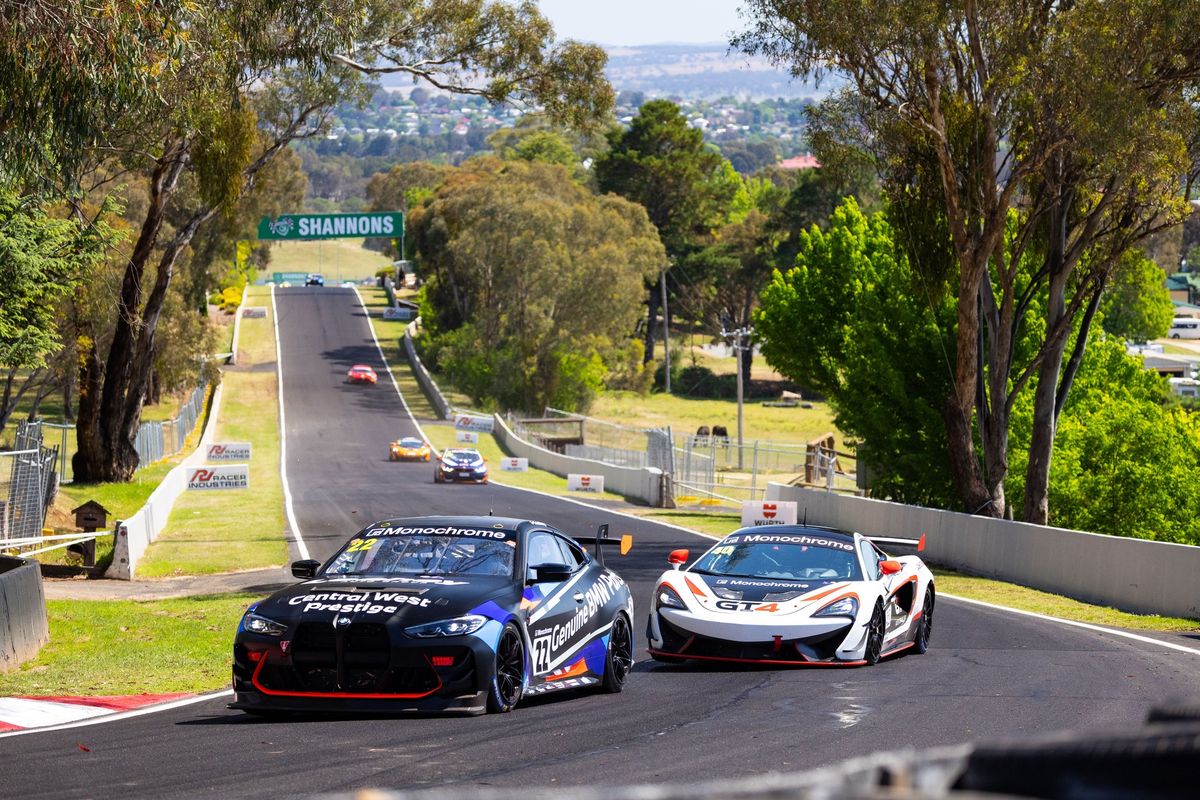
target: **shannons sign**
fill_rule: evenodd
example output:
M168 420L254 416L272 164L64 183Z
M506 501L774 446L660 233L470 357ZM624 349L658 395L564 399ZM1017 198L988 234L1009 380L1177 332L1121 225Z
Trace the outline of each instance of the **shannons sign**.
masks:
M791 524L796 524L798 515L798 504L794 501L745 501L742 506L742 518L741 523L743 527Z
M242 489L248 488L248 465L244 464L223 466L209 466L192 469L188 474L187 485L188 490Z
M247 442L231 442L227 443L213 443L208 446L207 455L208 460L220 460L245 461L251 459L251 444Z
M371 212L356 214L287 214L275 218L265 217L260 220L257 233L260 240L292 240L337 238L400 237L403 230L403 212Z

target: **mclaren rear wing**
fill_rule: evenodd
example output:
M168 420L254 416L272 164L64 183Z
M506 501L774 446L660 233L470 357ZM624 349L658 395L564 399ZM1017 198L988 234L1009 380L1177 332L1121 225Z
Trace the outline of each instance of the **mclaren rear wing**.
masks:
M919 539L894 537L866 536L866 538L873 543L882 545L887 544L916 548L917 552L922 552L925 548L925 534L922 534Z

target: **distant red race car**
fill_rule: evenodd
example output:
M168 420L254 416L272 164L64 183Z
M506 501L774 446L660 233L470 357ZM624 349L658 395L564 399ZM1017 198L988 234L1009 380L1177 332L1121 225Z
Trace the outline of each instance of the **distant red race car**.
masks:
M377 374L369 365L352 365L347 374L347 383L362 383L377 384Z

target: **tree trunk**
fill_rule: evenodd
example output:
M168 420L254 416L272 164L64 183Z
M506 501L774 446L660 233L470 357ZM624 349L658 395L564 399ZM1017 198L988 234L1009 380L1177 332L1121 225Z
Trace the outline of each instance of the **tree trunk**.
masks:
M647 301L647 322L644 340L645 349L643 363L648 364L654 360L654 349L656 338L657 313L660 300L660 292L657 280L648 290Z
M64 370L62 385L63 417L65 422L70 423L75 422L74 405L74 398L73 394L76 377L76 371L69 367Z
M166 212L166 207L185 165L187 144L181 139L167 150L155 165L150 182L151 191L148 210L123 276L114 335L105 364L84 368L89 386L81 374L80 409L76 427L79 449L73 461L75 479L83 482L128 481L139 464L133 440L142 405L145 375L139 373L139 340L152 340L162 300L158 297L159 308L152 309L149 302L145 314L140 313L146 264L153 253ZM162 258L151 303L164 281L163 262L169 259L167 284L177 251L169 248Z

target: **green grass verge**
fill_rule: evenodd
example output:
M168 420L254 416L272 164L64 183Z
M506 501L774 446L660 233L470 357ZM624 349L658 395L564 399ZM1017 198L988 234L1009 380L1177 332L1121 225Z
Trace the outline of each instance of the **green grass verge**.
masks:
M127 483L105 483L91 484L77 483L65 484L60 487L60 492L70 503L72 508L91 500L96 500L110 512L109 520L126 519L143 506L151 493L156 489L166 475L184 457L182 453L135 472L132 480ZM194 447L194 442L189 443Z
M391 259L377 252L364 249L359 241L322 240L307 242L291 242L283 241L274 243L271 250L271 260L266 272L298 272L323 274L329 284L344 280L356 280L373 276L378 269L391 266Z
M992 579L968 575L935 567L937 586L941 592L1012 608L1070 620L1124 629L1172 632L1192 632L1200 629L1200 620L1133 614L1106 607L1093 605L1059 595Z
M221 688L229 683L231 646L238 622L246 607L259 597L236 594L140 602L51 600L47 602L51 640L36 657L14 672L0 675L0 695L107 695L207 691Z
M151 545L137 568L139 578L209 574L276 566L285 563L289 553L283 536L284 524L282 481L279 472L279 444L276 373L251 371L254 366L273 363L275 354L273 324L269 309L269 290L257 286L250 291L247 303L268 306L268 317L242 320L237 368L224 371L223 399L216 424L215 441L251 442L250 488L236 491L185 492L175 504L163 534Z

